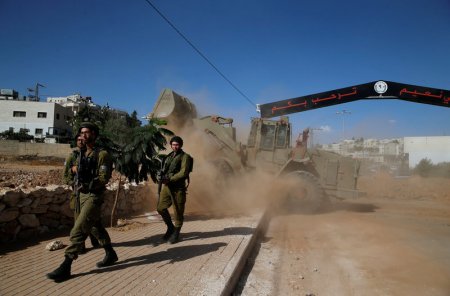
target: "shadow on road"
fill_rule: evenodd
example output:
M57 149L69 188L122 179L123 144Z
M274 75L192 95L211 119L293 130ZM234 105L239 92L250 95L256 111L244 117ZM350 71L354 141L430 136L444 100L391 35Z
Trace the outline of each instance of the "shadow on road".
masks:
M255 230L255 228L245 227L229 227L219 231L201 232L188 232L180 234L181 241L196 240L201 240L214 237L221 237L229 235L251 235ZM156 246L162 244L167 244L161 240L164 233L160 233L162 234L155 235L137 240L113 243L114 246L123 247L134 247L146 245L152 246Z
M220 248L226 246L227 244L223 242L218 242L218 243L184 246L170 248L166 250L141 256L131 258L118 262L114 265L106 268L96 269L90 271L73 275L73 278L90 274L96 274L125 269L131 267L150 264L158 262L165 262L155 268L160 268L166 265L184 261L192 258L216 251Z

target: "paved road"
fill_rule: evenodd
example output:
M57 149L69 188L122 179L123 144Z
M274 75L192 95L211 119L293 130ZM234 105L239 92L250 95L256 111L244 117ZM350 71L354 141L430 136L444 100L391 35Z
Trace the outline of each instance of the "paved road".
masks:
M66 245L69 241L67 236L44 241L29 247L17 246L17 250L11 251L0 250L0 295L169 295L218 295L230 293L250 251L253 246L257 231L261 227L262 213L248 217L237 217L218 219L201 219L186 221L182 231L182 242L173 245L157 243L165 230L162 222L142 218L134 220L133 227L125 232L114 229L108 229L119 258L116 265L100 269L96 268L95 263L103 258L104 253L102 249L91 250L73 263L72 272L73 276L70 280L58 284L46 278L45 274L53 270L62 262L64 250L49 251L45 249L46 244L55 239L61 239Z

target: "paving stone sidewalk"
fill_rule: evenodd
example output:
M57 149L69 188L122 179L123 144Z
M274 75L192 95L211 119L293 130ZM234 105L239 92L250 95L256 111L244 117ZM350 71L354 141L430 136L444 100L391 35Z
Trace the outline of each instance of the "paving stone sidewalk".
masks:
M0 250L0 295L171 295L227 295L231 293L234 286L256 239L256 235L263 225L263 213L245 217L241 216L216 219L188 219L182 229L182 241L176 244L160 244L160 238L165 230L163 222L150 220L145 217L131 220L131 227L127 230L108 229L119 259L116 265L99 269L94 265L104 257L104 249L92 249L86 254L80 256L72 265L72 278L62 283L56 283L46 278L46 274L59 266L63 259L64 249L49 251L45 249L46 244L57 239L69 244L68 236L42 241L32 246L9 252ZM88 239L86 244L89 250L90 244Z

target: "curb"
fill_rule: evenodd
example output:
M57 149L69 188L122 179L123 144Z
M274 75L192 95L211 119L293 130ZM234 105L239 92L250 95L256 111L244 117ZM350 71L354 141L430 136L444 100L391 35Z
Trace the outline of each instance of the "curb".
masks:
M250 240L238 262L235 267L231 275L225 285L221 294L219 294L223 296L227 295L231 295L235 289L247 263L247 261L251 254L251 252L255 247L256 244L262 235L266 232L268 224L270 220L270 215L266 209L258 224L256 228L255 233Z

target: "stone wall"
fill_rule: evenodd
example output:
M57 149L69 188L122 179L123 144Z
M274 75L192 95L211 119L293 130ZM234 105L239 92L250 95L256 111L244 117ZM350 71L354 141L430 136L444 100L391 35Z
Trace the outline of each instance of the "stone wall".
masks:
M71 151L70 144L57 144L37 143L21 142L13 140L0 140L0 155L7 156L12 156L35 155L41 157L47 157L51 156L61 158L66 158Z
M71 229L74 220L73 213L69 206L69 199L71 192L69 186L51 185L47 187L37 187L30 190L17 188L13 189L0 189L0 242L12 241L17 239L22 240L37 236L44 233L62 229ZM149 211L152 202L150 185L143 183L139 185L134 185L126 184L121 188L116 209L115 218L125 218L131 215ZM110 226L110 217L116 193L114 183L105 193L105 201L102 208L104 226Z

